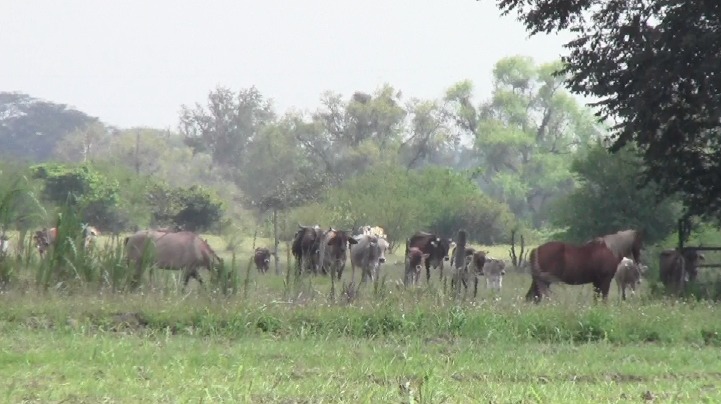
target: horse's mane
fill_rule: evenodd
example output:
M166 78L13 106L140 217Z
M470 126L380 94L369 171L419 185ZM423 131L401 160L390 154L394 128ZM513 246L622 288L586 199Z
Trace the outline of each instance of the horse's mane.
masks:
M636 230L631 229L627 230L619 231L617 233L606 235L601 237L606 244L606 245L613 253L618 258L623 257L629 254L636 241L638 234Z

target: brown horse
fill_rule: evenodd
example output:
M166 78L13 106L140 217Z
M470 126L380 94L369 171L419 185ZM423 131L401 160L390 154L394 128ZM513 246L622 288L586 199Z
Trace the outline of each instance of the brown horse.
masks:
M529 256L529 261L531 265L532 283L526 296L526 300L532 300L537 303L541 301L543 295L548 293L551 282L561 282L572 285L593 284L595 296L602 295L603 299L607 299L609 288L619 263L624 256L631 256L638 264L642 240L641 232L636 230L624 230L616 233L596 238L582 245L578 246L556 241L546 243L532 250Z

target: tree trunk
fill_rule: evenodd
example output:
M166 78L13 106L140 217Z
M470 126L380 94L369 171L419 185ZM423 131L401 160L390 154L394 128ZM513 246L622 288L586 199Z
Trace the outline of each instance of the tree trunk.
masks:
M276 275L281 275L278 257L278 249L279 245L278 232L277 213L277 210L278 209L274 208L272 218L273 226L274 248L274 254L273 252L274 259L275 271Z
M140 161L139 157L140 141L140 130L137 130L136 133L135 151L134 156L134 166L137 177L138 176L140 175Z

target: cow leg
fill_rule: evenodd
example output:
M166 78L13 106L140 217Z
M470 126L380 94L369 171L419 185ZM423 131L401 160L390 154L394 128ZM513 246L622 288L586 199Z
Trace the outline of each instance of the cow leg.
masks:
M430 283L430 266L427 260L426 261L426 267L427 283Z
M476 299L477 295L478 285L479 281L478 276L475 276L474 274L474 300Z

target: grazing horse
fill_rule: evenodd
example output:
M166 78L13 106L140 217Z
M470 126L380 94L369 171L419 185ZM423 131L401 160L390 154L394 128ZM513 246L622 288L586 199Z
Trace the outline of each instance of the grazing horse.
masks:
M531 264L532 282L526 297L528 301L532 300L537 303L541 301L543 295L548 293L551 282L561 282L572 285L593 284L595 297L599 294L606 300L613 277L622 258L631 254L635 263L639 262L640 251L642 244L642 237L640 231L634 230L624 230L616 233L596 238L580 246L554 241L546 243L532 250L528 258Z

